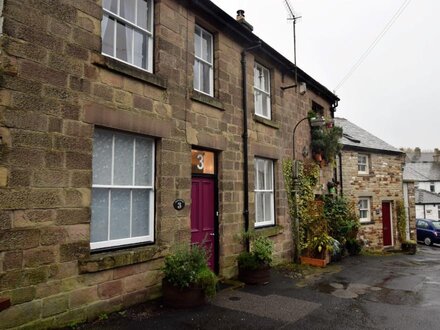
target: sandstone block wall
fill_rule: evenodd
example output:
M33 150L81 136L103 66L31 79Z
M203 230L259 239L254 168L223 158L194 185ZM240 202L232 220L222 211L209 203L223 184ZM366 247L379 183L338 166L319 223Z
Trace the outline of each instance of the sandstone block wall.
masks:
M0 312L0 328L46 328L82 322L135 303L160 296L161 267L170 247L190 240L191 168L191 148L195 147L215 150L218 157L219 253L220 276L231 277L236 274L236 256L244 248L235 237L243 231L243 142L242 75L240 57L243 45L233 36L222 33L223 27L214 25L213 21L194 12L181 1L159 0L155 2L154 74L146 72L101 55L101 29L102 9L100 0L60 1L8 0L5 4L0 59L0 297L9 297L12 307ZM92 158L92 137L96 126L146 135L156 140L155 179L155 240L153 244L92 254L90 248ZM256 155L275 160L275 188L276 226L261 230L275 241L276 261L290 259L292 241L282 171L282 160L292 156L292 131L295 123L307 115L313 101L320 103L330 117L330 104L312 91L300 96L294 89L282 91L280 86L293 84L293 77L268 57L248 52L249 160L250 220L254 222L254 177L253 160ZM192 91L195 22L215 33L215 91L213 99ZM253 65L255 58L271 70L273 120L267 122L253 116ZM311 142L306 121L296 133L298 159L303 147ZM187 201L187 206L179 212L171 204L177 197ZM322 178L323 184L330 179L332 170L325 170Z
M357 203L360 197L369 197L371 209L371 223L362 224L359 233L359 237L366 242L366 248L379 249L383 248L382 202L391 202L392 212L392 227L393 245L399 248L396 217L396 201L403 200L403 188L402 169L404 161L404 155L397 155L365 151L361 151L362 154L368 154L370 165L369 174L365 175L358 174L358 152L345 149L342 150L342 162L343 166L342 175L343 194L355 201L357 208Z

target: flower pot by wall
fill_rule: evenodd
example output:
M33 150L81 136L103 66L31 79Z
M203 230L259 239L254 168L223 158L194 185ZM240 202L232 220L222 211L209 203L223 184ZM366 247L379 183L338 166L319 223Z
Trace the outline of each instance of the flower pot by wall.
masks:
M181 288L175 286L167 281L168 280L163 279L162 283L163 301L165 305L170 307L177 308L190 308L200 306L207 303L206 296L203 290L200 286L194 285L190 285L189 287Z
M301 264L307 264L313 266L320 267L324 267L326 266L328 262L327 258L325 259L320 259L303 256L300 257L301 261Z
M266 284L269 283L270 279L270 268L271 267L267 266L265 267L253 270L251 269L247 269L239 267L239 270L238 279L243 282L247 284L258 285Z
M416 254L417 248L417 244L414 242L403 242L401 246L402 250L405 254L408 254L412 255Z

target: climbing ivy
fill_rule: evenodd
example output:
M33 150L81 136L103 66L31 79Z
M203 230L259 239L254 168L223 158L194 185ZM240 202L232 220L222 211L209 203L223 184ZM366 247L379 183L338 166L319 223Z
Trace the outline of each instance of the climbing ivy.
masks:
M405 210L404 203L402 200L398 200L396 203L397 222L397 226L399 237L400 242L402 242L406 241L406 224L407 222Z

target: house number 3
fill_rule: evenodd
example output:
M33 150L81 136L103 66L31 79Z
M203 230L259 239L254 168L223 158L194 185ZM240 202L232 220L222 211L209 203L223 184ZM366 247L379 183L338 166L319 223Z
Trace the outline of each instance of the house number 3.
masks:
M204 169L204 156L202 154L198 154L197 156L197 160L200 162L197 164L197 169L202 170Z

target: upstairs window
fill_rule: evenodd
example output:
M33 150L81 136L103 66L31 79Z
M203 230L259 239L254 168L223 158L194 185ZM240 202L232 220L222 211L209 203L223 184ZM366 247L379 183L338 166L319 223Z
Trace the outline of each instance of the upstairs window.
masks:
M368 159L368 155L362 154L358 154L358 173L361 174L368 174L369 172L369 166Z
M195 39L194 43L195 47L194 79L194 89L207 95L214 96L213 65L213 35L201 27L196 25L195 32Z
M154 241L154 140L146 137L96 128L94 133L93 150L93 162L92 169L93 173L92 192L91 250Z
M369 198L361 198L360 200L359 198L358 206L360 222L370 222L371 220L370 200Z
M255 222L255 227L267 226L275 224L274 207L274 190L273 161L261 158L255 158L255 205L256 209Z
M103 10L104 12L101 26L102 36L102 53L108 56L145 70L152 73L153 60L153 0L103 0Z
M270 83L270 72L268 69L257 63L255 63L254 68L254 94L255 114L270 120L271 118L271 106Z
M435 192L435 183L434 182L430 182L430 192L436 193Z

